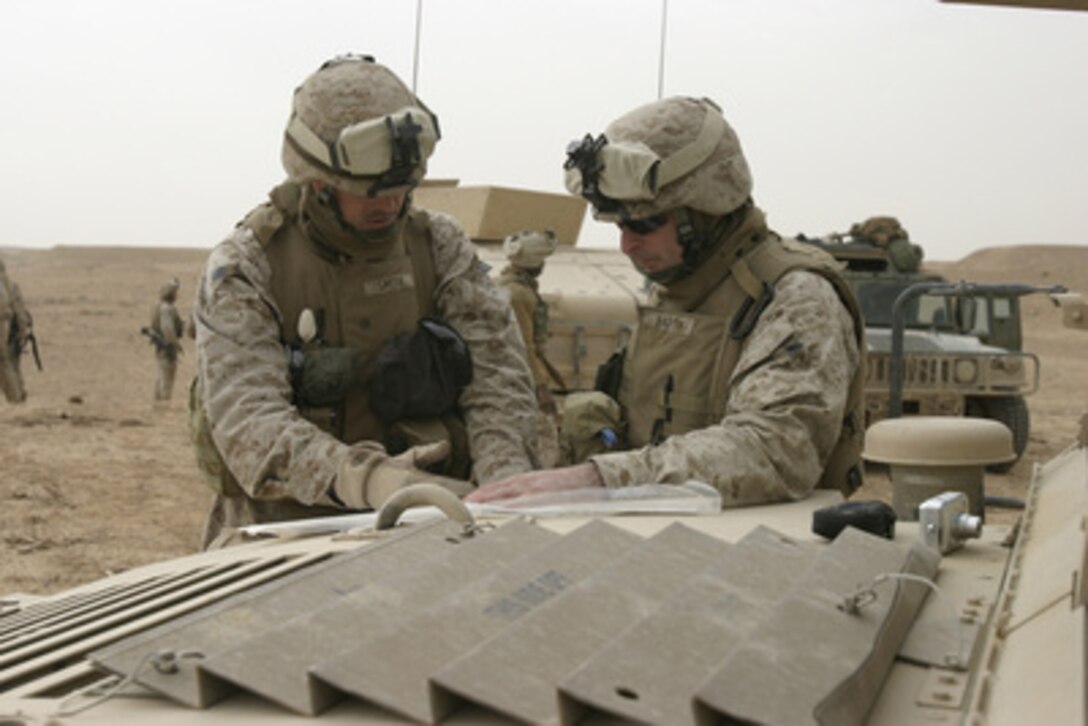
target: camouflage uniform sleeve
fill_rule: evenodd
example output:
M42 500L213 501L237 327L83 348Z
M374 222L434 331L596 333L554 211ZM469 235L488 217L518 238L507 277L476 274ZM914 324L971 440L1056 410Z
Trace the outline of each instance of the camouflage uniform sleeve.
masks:
M713 484L722 495L723 507L801 499L811 494L840 432L850 382L860 360L852 320L830 283L814 272L796 271L785 275L776 286L776 295L747 340L735 370L725 416L721 422L707 428L669 437L660 446L593 457L607 487L614 487L651 482L678 483L693 479Z
M347 455L348 447L301 417L292 403L285 352L280 340L279 313L268 290L271 272L258 241L247 228L239 227L232 236L212 250L200 282L194 313L198 369L212 437L228 468L251 499L294 500L307 505L334 505L327 493L336 473L338 462Z
M462 394L460 402L466 421L475 482L481 484L533 469L537 463L536 440L536 404L523 342L506 296L490 277L458 223L449 216L432 212L432 231L435 247L435 264L441 275L436 292L436 306L440 314L462 334L471 351L474 369L473 381Z

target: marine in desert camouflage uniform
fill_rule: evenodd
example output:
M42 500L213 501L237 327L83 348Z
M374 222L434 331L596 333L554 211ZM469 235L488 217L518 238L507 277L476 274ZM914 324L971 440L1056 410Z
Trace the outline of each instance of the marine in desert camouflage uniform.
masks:
M506 297L493 282L458 223L451 216L412 207L410 190L421 181L438 135L437 119L391 71L365 56L344 56L326 63L297 88L281 154L289 177L211 253L200 282L195 312L199 372L191 393L191 430L202 470L218 493L205 533L206 545L226 526L334 514L380 507L398 488L420 481L438 482L462 495L473 488L465 479L486 483L535 467L535 402L524 348ZM471 354L473 374L452 409L421 418L385 421L373 411L370 385L380 350L419 331L423 316L438 317L458 332Z
M8 277L4 263L0 260L0 387L9 403L23 403L26 399L27 395L20 368L20 352L25 349L33 329L32 318L25 306L18 285L12 283Z
M184 330L184 323L176 307L177 296L180 284L177 278L173 278L161 287L159 293L159 301L152 307L149 327L155 347L157 374L154 391L154 401L166 401L171 399L175 380L178 358L182 351L181 340Z
M548 306L539 293L539 279L546 260L556 249L557 241L553 231L523 230L507 237L503 244L503 251L509 263L500 273L499 282L509 293L511 305L526 347L540 414L538 418L538 443L543 467L553 467L558 461L558 437L556 423L558 409L551 387L566 388L560 376L547 359L545 350L548 338Z
M568 189L590 200L596 218L619 224L622 250L654 284L649 305L641 310L637 330L623 357L621 374L611 365L619 406L599 406L591 395L581 401L597 412L619 411L616 420L603 421L599 415L584 418L597 422L593 435L612 428L619 433L613 452L599 446L586 463L513 477L477 490L468 499L481 502L532 493L596 486L614 487L699 480L717 487L725 507L806 498L818 485L850 492L860 484L859 459L862 437L863 326L856 302L829 255L775 235L751 199L752 180L737 137L715 104L707 99L675 97L642 106L614 121L602 135L571 144L566 165Z

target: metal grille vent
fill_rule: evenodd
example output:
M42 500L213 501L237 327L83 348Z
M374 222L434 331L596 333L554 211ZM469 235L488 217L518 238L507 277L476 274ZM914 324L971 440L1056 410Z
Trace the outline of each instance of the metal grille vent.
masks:
M329 556L326 552L316 558L271 554L251 555L244 559L200 564L200 557L181 560L177 569L136 576L131 574L110 579L101 587L85 590L57 599L47 599L0 613L0 693L25 697L62 695L102 676L100 672L93 670L85 659L90 652L249 588Z
M861 614L843 607L844 594L886 572L935 577L937 555L848 529L827 547L812 548L760 527L733 545L676 523L646 539L598 519L562 536L520 520L465 540L458 537L459 526L446 522L408 529L402 536L363 548L91 654L95 664L193 708L212 708L240 691L304 715L318 715L340 702L362 702L416 721L438 722L465 708L532 722L573 722L593 714L640 722L679 723L721 718L752 722L859 722L871 706L927 591L892 579L881 597L865 601ZM788 700L766 690L784 681L795 685ZM799 667L806 677L780 670Z

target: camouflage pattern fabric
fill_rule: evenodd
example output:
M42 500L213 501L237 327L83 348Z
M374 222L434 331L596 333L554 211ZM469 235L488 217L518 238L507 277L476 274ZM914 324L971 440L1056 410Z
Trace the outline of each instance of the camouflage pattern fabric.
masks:
M31 317L24 304L18 287L8 277L4 264L0 260L0 389L10 403L20 403L25 401L27 395L20 368L20 357L15 351L24 345L31 330L32 324Z
M625 452L603 454L592 458L608 488L654 482L679 484L693 478L714 485L722 495L724 507L799 499L810 495L839 436L851 379L860 362L852 320L830 282L817 273L798 270L785 274L775 287L775 296L744 343L733 378L725 414L717 425L672 435L658 445Z
M547 339L547 330L538 330L539 308L544 304L538 294L538 280L509 265L501 272L499 282L509 293L511 307L515 315L522 338L525 344L534 384L534 386L550 385L550 378L547 368L542 359L543 353L538 346Z
M182 350L180 339L184 333L184 323L173 302L164 298L153 308L151 328L160 336L166 346L156 349L157 375L154 392L154 400L169 400L172 396L177 367L178 357Z
M694 171L662 187L651 201L626 201L624 205L630 218L644 218L685 206L715 216L725 214L739 208L751 196L753 185L752 176L735 131L726 123L725 131L711 156ZM672 97L641 106L611 123L605 130L605 136L613 143L629 142L646 144L661 157L667 157L693 141L701 128L704 116L709 113L721 114L720 110L708 99ZM594 209L594 218L603 219L609 217Z
M887 247L892 241L902 239L909 239L909 235L899 222L897 218L888 216L877 216L868 218L864 222L853 224L849 232L852 236L880 247Z
M198 370L213 441L245 495L232 497L217 496L205 535L206 544L221 527L335 513L343 508L328 495L339 466L353 448L304 419L294 406L281 328L282 317L271 294L271 269L259 240L244 224L211 252L198 288L195 312ZM536 409L523 345L505 296L491 280L459 224L448 215L430 214L437 282L435 306L439 314L459 331L471 350L476 375L459 400L466 421L475 482L484 483L533 469L537 462L535 449ZM366 442L372 451L382 447ZM385 458L378 450L370 455Z
M544 361L542 347L547 341L547 306L539 296L537 279L512 265L501 271L499 282L509 294L511 307L524 343L535 389L551 386L551 377ZM542 468L552 468L559 460L559 440L555 419L542 409L537 416L538 444Z
M523 268L534 269L542 267L547 257L554 253L557 246L557 239L551 230L539 231L523 230L504 239L503 246L503 253L512 265Z

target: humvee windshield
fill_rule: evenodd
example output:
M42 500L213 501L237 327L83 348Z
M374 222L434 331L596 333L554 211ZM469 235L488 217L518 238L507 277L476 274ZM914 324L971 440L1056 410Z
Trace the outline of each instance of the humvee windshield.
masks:
M908 302L904 324L907 328L932 330L970 335L976 337L983 343L1015 351L1022 349L1019 303L1017 297L992 293L956 297L936 295L922 295ZM891 328L894 303L900 294L918 280L892 281L885 279L851 279L851 283L861 306L863 317L868 327L879 328Z
M900 294L914 282L891 283L886 280L878 281L854 281L854 289L861 306L863 317L869 327L891 327L894 302ZM911 301L906 308L905 326L909 328L937 329L951 331L956 330L951 299L943 296L923 295Z
M1022 350L1021 318L1018 297L993 293L972 296L975 308L973 317L966 321L969 325L967 333L978 337L982 342L1014 351Z

